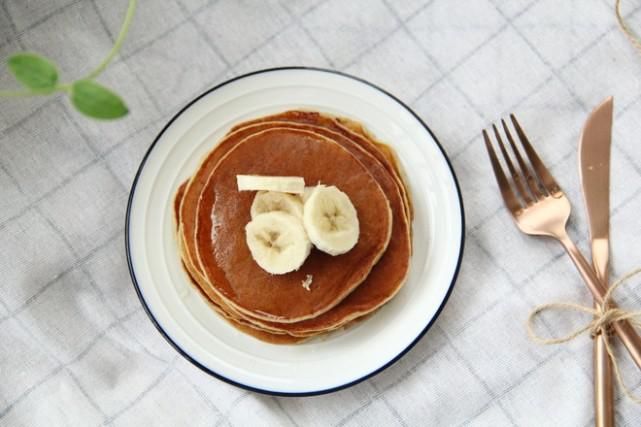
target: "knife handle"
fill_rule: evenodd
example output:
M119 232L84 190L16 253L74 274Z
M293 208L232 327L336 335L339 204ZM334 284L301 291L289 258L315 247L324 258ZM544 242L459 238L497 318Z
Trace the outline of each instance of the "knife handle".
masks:
M594 338L593 353L593 363L595 411L595 427L615 427L613 379L613 366L606 347L610 338L609 334L599 334ZM592 257L594 269L598 277L607 288L608 285L608 262L609 254L608 239L599 241L593 238L592 243ZM595 303L595 308L600 309L599 305Z
M595 427L614 427L614 406L613 383L613 367L606 348L606 342L609 338L607 334L600 334L594 338L593 352L594 392L595 418Z

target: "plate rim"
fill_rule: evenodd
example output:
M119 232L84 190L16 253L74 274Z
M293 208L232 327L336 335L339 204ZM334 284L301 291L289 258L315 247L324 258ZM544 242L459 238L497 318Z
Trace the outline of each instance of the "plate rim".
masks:
M449 299L461 269L464 252L466 235L465 222L465 212L460 185L450 159L441 143L426 123L405 103L385 89L362 78L337 70L319 67L301 66L284 66L261 69L239 75L224 81L206 90L192 99L175 113L159 132L145 153L138 167L129 192L125 218L125 247L127 263L130 277L139 300L148 318L161 335L182 357L205 373L219 380L242 389L266 395L288 397L300 397L324 395L351 387L378 374L394 364L412 349L435 323ZM130 247L130 221L132 204L137 184L148 158L161 137L179 116L202 98L219 89L238 80L255 75L288 70L297 70L323 72L341 76L364 84L382 93L397 103L410 113L430 135L439 149L448 167L456 189L460 213L461 228L460 245L457 262L447 291L437 310L425 327L405 348L389 361L366 375L341 385L325 389L300 392L286 392L259 388L238 382L218 373L201 363L175 343L153 315L142 294L134 270Z

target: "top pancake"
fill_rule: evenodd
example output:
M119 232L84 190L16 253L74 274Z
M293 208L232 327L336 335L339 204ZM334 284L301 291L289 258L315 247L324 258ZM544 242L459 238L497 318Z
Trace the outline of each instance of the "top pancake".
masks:
M364 166L347 150L333 140L308 131L283 128L272 128L248 136L222 157L210 175L201 193L197 208L196 253L202 272L207 280L226 303L241 312L259 319L287 323L309 319L327 311L337 304L365 279L372 267L385 251L391 235L392 217L388 201L378 183ZM335 185L349 196L358 213L361 233L357 245L347 253L335 258L314 249L299 271L281 275L271 275L260 268L252 258L246 243L244 227L250 220L250 208L255 192L238 192L235 177L240 174L302 176L308 184L323 183ZM301 284L308 273L313 277L313 292L306 291Z

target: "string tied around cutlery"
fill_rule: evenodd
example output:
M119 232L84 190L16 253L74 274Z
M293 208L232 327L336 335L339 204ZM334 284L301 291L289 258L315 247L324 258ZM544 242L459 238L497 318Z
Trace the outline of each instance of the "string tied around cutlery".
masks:
M529 338L538 344L545 345L550 345L566 343L571 341L585 333L589 333L593 337L602 334L610 335L611 323L623 320L628 320L630 324L636 327L641 327L641 310L628 310L618 307L614 308L609 306L613 302L612 295L620 286L641 273L641 267L625 275L612 284L604 296L603 303L599 308L573 303L564 302L550 303L537 306L529 314L526 325ZM534 329L534 320L545 312L549 311L572 312L584 313L593 316L591 321L585 325L574 330L564 336L549 338L541 337ZM611 360L617 382L623 393L632 401L641 404L641 397L634 395L625 383L611 345L608 339L604 340L607 352Z

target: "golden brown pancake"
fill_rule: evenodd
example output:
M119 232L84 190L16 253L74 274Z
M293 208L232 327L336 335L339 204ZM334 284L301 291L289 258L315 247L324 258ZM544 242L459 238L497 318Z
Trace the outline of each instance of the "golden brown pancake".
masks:
M367 169L347 150L333 140L308 131L283 128L273 128L250 135L234 147L218 162L202 191L198 207L196 235L197 257L204 276L225 302L239 311L256 318L276 322L289 323L312 318L329 310L343 299L365 279L388 245L391 233L392 216L388 201L380 186ZM245 239L245 226L250 220L250 208L255 192L238 192L236 178L238 174L300 176L308 183L326 183L336 186L349 196L358 213L360 228L359 239L355 247L345 254L334 257L314 249L300 270L282 275L273 275L266 272L253 260ZM314 292L307 291L300 285L308 274L313 276ZM329 164L319 159L332 159Z
M409 211L408 201L405 190L393 151L388 147L375 141L367 140L369 134L359 125L344 119L337 119L311 112L290 111L269 117L284 121L268 122L266 118L244 123L236 127L234 132L230 132L205 159L189 183L181 209L181 233L185 266L191 276L218 311L235 324L239 323L247 327L247 323L281 334L286 333L301 336L310 336L345 326L350 320L371 312L389 300L400 288L406 276L411 248L410 234L412 225L403 212ZM268 322L245 315L224 304L216 293L211 290L198 269L191 261L189 246L193 246L193 229L195 225L195 209L190 213L190 207L197 205L199 194L210 171L227 150L249 134L275 126L283 126L284 122L291 126L306 129L331 137L352 150L365 165L378 171L375 176L388 196L394 213L393 232L388 250L363 283L335 308L313 319L289 324ZM388 177L381 173L381 165L388 173ZM257 338L265 340L269 335ZM404 258L406 262L398 262ZM394 208L400 204L400 209ZM394 254L394 259L388 259Z
M342 306L341 313L335 313L330 316L331 312L319 317L315 320L311 320L290 325L286 325L288 330L295 327L295 330L289 332L308 335L312 333L317 333L325 328L325 324L330 328L339 326L348 320L361 314L373 310L389 299L400 287L398 282L402 283L402 279L397 281L393 274L390 275L390 268L385 268L385 263L379 263L381 267L375 267L387 270L387 280L383 287L376 285L375 288L380 288L380 292L376 296L369 300L362 298L367 294L356 289L359 293L349 298L359 309L351 310L346 307ZM227 137L205 161L201 169L192 180L192 185L190 187L192 190L198 186L198 176L217 151L233 138ZM399 241L398 245L401 249L400 252L406 259L407 248L410 247L409 238L405 237L404 239L395 239ZM271 322L260 322L260 324L273 330L282 331L284 325L274 324ZM407 269L406 265L404 268L396 268L397 276L404 278ZM404 224L405 228L408 229L407 219L403 217L403 221L395 221L395 225ZM394 194L393 190L388 193L388 189L394 185L389 184L388 178L388 184L385 188L387 194ZM306 113L307 117L313 117L318 114L312 113ZM325 133L329 133L336 137L336 133L325 131ZM183 203L183 211L187 204L189 203ZM388 261L387 265L394 265L392 262ZM197 276L198 272L192 272L192 274ZM190 257L186 256L187 264ZM211 292L207 294L212 298ZM188 221L182 224L188 225ZM368 143L370 147L374 144ZM313 128L319 131L318 127ZM204 290L208 291L205 285ZM329 119L322 117L326 121ZM253 127L249 126L243 129ZM395 254L399 251L393 251ZM397 258L401 258L400 254Z

